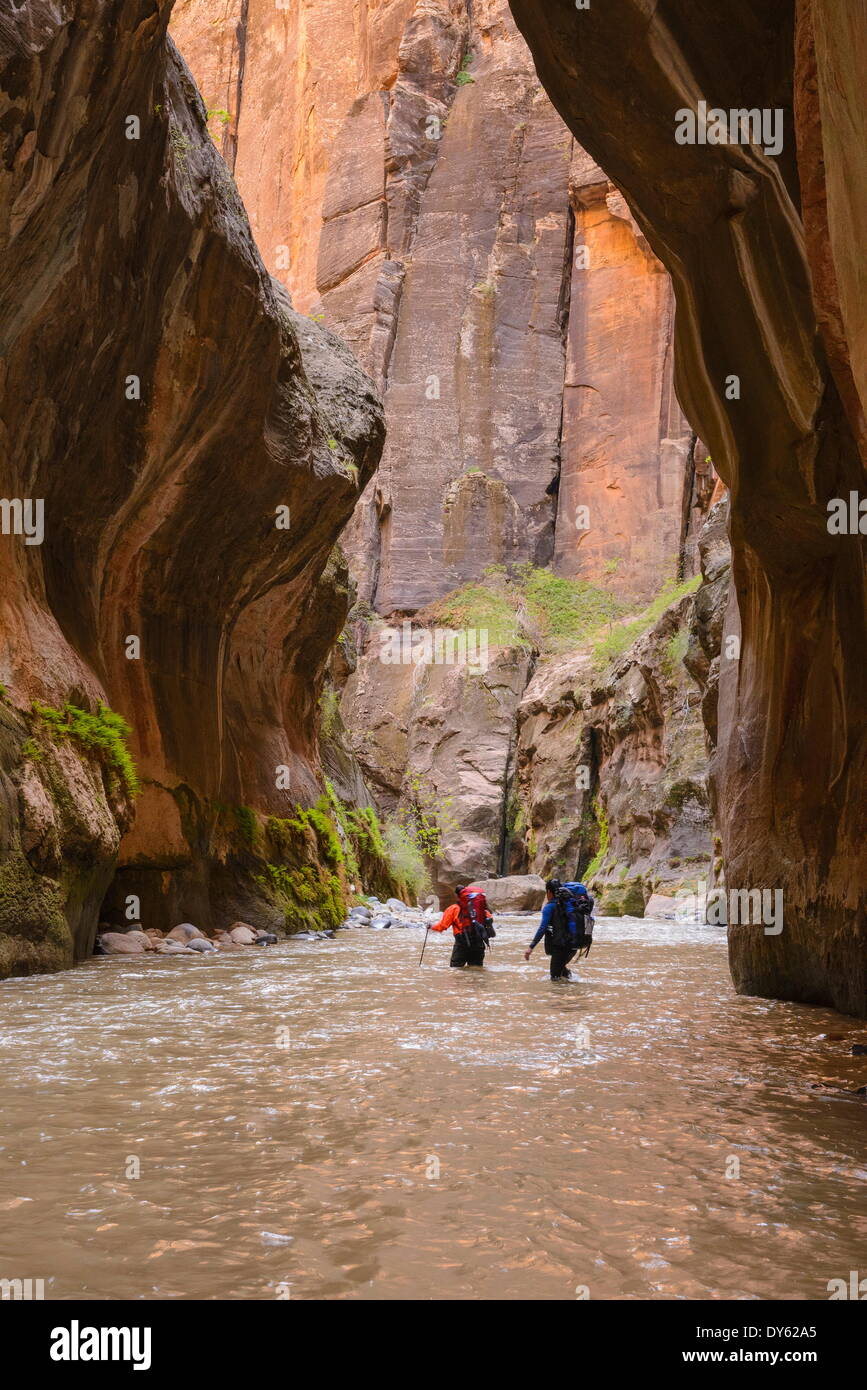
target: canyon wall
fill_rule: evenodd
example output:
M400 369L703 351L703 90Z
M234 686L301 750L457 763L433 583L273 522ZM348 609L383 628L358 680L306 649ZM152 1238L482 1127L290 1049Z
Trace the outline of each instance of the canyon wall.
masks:
M574 873L582 845L600 834L593 807L606 816L606 785L575 801L575 746L551 738L547 756L565 790L556 818L570 833L548 835L552 790L516 783L518 722L526 685L539 660L558 680L569 654L551 651L530 623L518 645L492 640L494 655L485 673L382 663L383 618L414 614L419 631L436 629L435 601L475 585L479 602L463 606L486 622L496 570L548 569L641 608L668 580L698 573L697 538L716 480L708 454L681 413L673 391L673 299L670 281L618 191L573 138L547 99L504 0L334 3L279 11L253 0L213 15L207 0L179 0L172 27L207 99L212 134L233 167L266 260L302 309L334 328L351 346L384 392L388 434L382 462L342 538L359 594L352 625L353 669L337 675L344 738L328 743L332 777L359 796L366 782L386 815L413 804L420 786L433 801L452 805L433 864L434 885L442 894L460 877L507 871L511 864ZM664 727L654 766L661 789L665 780ZM658 700L660 728L675 713ZM656 871L635 870L650 892ZM658 860L665 859L665 830L660 821Z
M133 894L146 926L180 913L208 927L216 917L247 912L270 924L290 925L298 874L315 865L339 912L340 874L311 826L294 818L322 793L317 746L318 694L330 649L345 620L350 595L345 567L332 548L380 457L383 413L371 383L339 340L297 312L261 263L233 179L206 132L206 113L188 70L165 32L171 5L150 0L35 2L0 14L0 97L3 113L0 176L0 452L4 501L0 603L0 974L57 967L92 949L100 905L121 859L108 907L120 914ZM27 501L44 504L44 537L23 535L15 511ZM121 715L131 728L129 755Z
M651 13L643 0L614 0L579 11L569 0L540 5L511 0L546 90L576 136L620 188L651 246L672 276L676 297L676 379L679 398L731 492L732 586L726 633L740 638L739 660L727 662L720 675L716 799L729 887L783 889L785 926L776 936L755 925L730 925L730 958L736 987L745 992L824 1003L861 1015L867 1013L867 859L862 848L867 771L865 648L867 617L863 535L830 533L827 503L867 492L863 452L863 275L857 250L864 203L864 129L867 107L858 78L865 40L864 5L839 6L832 0L725 0L709 9L684 0L660 0ZM722 109L780 111L783 148L764 143L676 143L676 114L702 100Z
M671 284L614 187L574 141L541 89L531 59L503 0L337 1L281 11L258 0L231 4L216 18L206 0L179 0L172 28L213 113L209 127L232 165L266 261L300 307L339 332L386 393L387 439L383 462L343 539L361 599L381 613L412 612L497 564L529 561L646 600L683 559L694 574L696 526L685 525L695 440L673 397ZM576 526L578 507L587 508L589 521Z

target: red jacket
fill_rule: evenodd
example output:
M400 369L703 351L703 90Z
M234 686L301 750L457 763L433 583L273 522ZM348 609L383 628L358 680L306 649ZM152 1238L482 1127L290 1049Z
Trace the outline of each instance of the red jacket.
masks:
M456 903L448 907L439 922L431 926L431 930L438 932L446 931L450 927L452 927L455 935L462 934L463 928L460 922L460 905Z

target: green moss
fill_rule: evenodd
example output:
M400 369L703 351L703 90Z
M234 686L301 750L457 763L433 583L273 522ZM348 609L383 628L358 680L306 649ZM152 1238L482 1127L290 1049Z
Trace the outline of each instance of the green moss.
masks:
M610 840L610 832L607 814L598 794L592 801L592 809L599 831L599 846L596 854L583 872L584 880L588 881L599 872L608 851Z
M5 936L20 938L63 957L62 963L69 964L72 959L72 941L64 912L61 888L57 881L35 872L21 851L6 852L0 862L0 918ZM45 965L45 969L61 968L56 965Z
M707 806L707 792L702 784L687 778L674 783L667 791L664 804L677 812L682 811L686 802L693 801L702 806Z
M260 839L259 821L254 810L248 806L238 806L233 808L237 827L243 841L251 848L255 849Z
M305 813L308 824L312 826L316 833L325 859L331 867L336 868L344 864L344 856L341 844L329 812L329 801L326 795L315 806Z
M644 913L645 897L643 879L639 876L629 881L624 887L622 899L622 911L623 915L642 917Z
M68 703L61 709L34 702L32 708L43 729L56 741L69 739L84 751L96 757L118 777L126 793L133 798L139 793L140 786L134 763L126 743L131 730L124 718L100 702L94 714Z

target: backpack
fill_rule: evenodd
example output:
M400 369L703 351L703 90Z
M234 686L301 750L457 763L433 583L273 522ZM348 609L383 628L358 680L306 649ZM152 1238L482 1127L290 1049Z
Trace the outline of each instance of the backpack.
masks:
M460 910L459 920L465 941L471 949L486 948L491 938L496 935L485 894L479 889L469 887L462 890L458 895Z
M592 944L594 920L592 916L593 900L582 883L569 883L561 886L555 897L551 925L546 933L546 938L550 936L550 945L554 948L580 950L586 957Z

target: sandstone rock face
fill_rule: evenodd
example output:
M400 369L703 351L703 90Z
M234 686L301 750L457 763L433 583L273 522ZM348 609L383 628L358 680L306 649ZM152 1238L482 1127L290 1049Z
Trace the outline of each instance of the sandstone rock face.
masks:
M514 912L535 911L540 909L545 899L545 881L537 875L514 875L496 879L483 880L475 884L485 892L491 912Z
M643 915L647 899L656 891L671 895L681 888L695 892L697 880L713 883L712 823L707 782L707 758L698 691L682 665L694 600L688 595L669 607L657 622L604 671L587 651L541 661L518 709L517 779L512 846L513 863L525 862L545 876L585 879L597 899L597 911L607 915Z
M338 1L276 14L263 5L231 5L215 23L207 0L180 0L172 27L211 108L226 108L209 125L235 172L266 262L301 307L339 331L384 391L388 434L382 466L365 491L344 538L363 613L412 613L468 581L481 581L488 566L530 561L640 600L658 591L663 577L697 570L695 536L709 501L713 474L673 395L672 293L669 280L613 184L574 141L545 96L504 0ZM423 687L378 661L375 630L356 624L363 672L343 640L332 666L324 758L329 778L343 798L363 805L368 795L358 763L344 748L347 736L381 808L407 807L412 782L428 777L417 730L427 727ZM499 714L488 729L464 704L471 686L447 679L434 695L438 740L460 719L486 749L484 774L466 767L470 745L429 759L440 766L428 794L452 797L451 818L469 830L463 848L455 836L435 874L438 890L448 889L457 875L507 871L514 728ZM522 656L508 681L516 708L528 665ZM571 785L570 749L558 775ZM575 525L581 507L590 524Z
M670 280L631 216L623 198L583 150L575 146L570 174L570 195L575 221L571 308L568 324L555 563L558 572L608 586L632 598L650 598L664 576L675 576L689 520L684 514L684 491L690 481L690 462L695 438L678 405L672 385L673 299Z
M208 926L215 895L239 915L254 915L261 893L251 873L242 886L222 820L233 807L284 816L318 796L317 703L324 664L347 611L346 573L331 551L378 459L384 433L380 403L343 343L294 311L259 259L232 177L206 134L204 107L167 34L168 3L35 0L0 17L0 89L4 110L0 195L0 464L4 497L45 501L42 545L4 531L0 623L2 851L0 889L0 972L57 967L92 949L98 911L133 804L119 764L79 721L72 733L58 725L65 703L93 716L100 701L127 716L142 788L110 905L117 917L129 892L140 897L143 922L190 914ZM34 698L56 713L40 720L30 706Z
M295 303L338 330L386 393L388 440L382 467L358 508L344 539L361 600L383 613L416 610L496 564L528 560L597 581L638 599L656 590L662 572L673 572L692 522L684 494L692 474L691 433L672 396L671 284L610 182L572 139L546 98L504 0L342 0L283 12L235 0L216 18L207 0L178 0L172 28L212 111L210 128L234 170L268 267L290 288ZM590 508L589 528L575 526L578 507Z
M348 682L344 702L353 750L380 804L387 810L417 805L439 824L443 839L433 863L434 890L441 898L450 895L456 882L476 881L498 871L502 861L507 793L512 774L516 710L527 679L531 656L522 649L509 648L491 651L489 669L474 674L467 665L384 664L379 658L381 647L375 635L356 671Z
M718 804L728 887L783 889L785 926L777 937L752 924L730 927L730 960L738 990L828 1004L859 1015L867 1014L867 858L863 851L867 693L862 673L867 623L863 536L828 532L828 501L867 493L863 454L863 316L861 240L864 197L863 23L832 0L808 0L796 8L791 0L771 0L759 8L745 0L726 0L710 9L679 0L648 7L642 0L614 0L579 12L569 0L511 0L511 8L534 54L541 81L574 134L621 189L652 248L672 274L677 299L676 348L678 396L731 492L732 585L727 634L740 622L740 657L720 674ZM709 98L723 108L780 110L784 140L777 156L756 144L678 144L674 138L677 111ZM816 309L834 374L818 337Z

